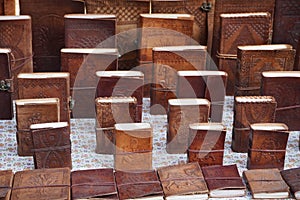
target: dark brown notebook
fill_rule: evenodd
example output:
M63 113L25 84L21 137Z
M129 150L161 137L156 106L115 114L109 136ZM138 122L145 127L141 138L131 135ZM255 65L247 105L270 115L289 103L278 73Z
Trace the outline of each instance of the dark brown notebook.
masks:
M295 57L295 50L291 45L283 44L277 45L271 44L273 45L256 45L238 46L237 55L237 67L235 83L235 96L243 96L260 95L261 77L261 73L265 71L289 71L293 70Z
M240 175L236 164L233 165L221 166L221 165L202 167L202 171L209 190L210 197L215 198L228 198L241 197L246 195L246 187Z
M297 200L299 200L300 198L300 168L291 168L293 169L289 169L283 170L280 172L282 176L286 183L290 186L291 192L293 192L294 195Z
M198 162L201 167L203 166L218 165L223 165L224 145L226 133L226 127L219 123L195 123L189 125L189 135L187 155L188 157L188 162Z
M64 36L65 32L64 25L64 15L70 13L84 13L84 4L82 1L64 0L20 0L20 13L30 15L32 18L32 30L33 38L32 42L34 54L33 60L34 62L34 72L60 72L60 51L64 46Z
M115 174L118 191L118 195L120 200L131 199L144 199L163 200L163 191L158 176L157 171L140 171L132 172L120 171L116 171Z
M227 72L228 74L227 95L234 95L234 90L236 69L236 65L237 47L243 45L258 45L267 44L271 43L272 25L272 17L270 13L264 12L259 13L250 13L228 14L221 14L220 41L220 46L218 50L218 54L219 62L218 66L220 70Z
M70 77L69 73L59 72L55 73L23 73L18 75L19 91L18 90L19 98L20 99L45 98L59 98L60 102L60 120L68 122L70 121Z
M35 167L36 169L45 168L58 168L67 167L72 168L71 151L70 128L68 122L54 122L51 123L34 124L30 126L31 134L32 134L33 148L34 155L33 155Z
M300 130L300 126L299 122L300 118L300 83L299 85L300 79L300 71L285 71L279 72L274 71L270 72L262 72L262 82L261 95L269 95L274 96L277 102L277 105L275 118L275 122L282 123L286 124L289 128L290 131L296 131Z
M83 170L75 171L71 172L71 184L72 198L73 200L86 199L118 199L115 179L113 169L109 168L104 168L102 169L95 169Z
M208 122L209 113L210 109L210 102L205 99L192 98L188 99L170 99L169 102L168 119L167 142L167 153L185 153L188 148L189 128L189 124L193 123Z
M288 186L283 179L281 175L279 170L276 168L272 169L258 169L248 170L243 172L243 176L248 186L253 198L265 199L276 198L281 199L288 198L289 196L289 188Z
M11 191L13 184L13 182L14 174L12 170L1 170L0 173L0 199L3 200L10 200Z
M65 47L68 48L116 48L116 15L86 14L69 14L64 16L65 24Z
M171 199L208 199L208 189L201 169L198 163L194 162L196 163L191 163L164 167L158 168L158 173L164 193L165 198L166 200Z
M249 148L248 152L247 167L249 169L277 168L281 170L284 168L285 158L288 138L289 136L288 128L285 124L275 123L256 123L250 125Z
M114 158L114 168L117 170L127 171L148 170L152 170L152 159L153 141L153 137L152 128L150 124L146 123L120 123L115 125L115 139L116 147Z
M232 136L232 144L231 146L233 151L241 153L247 153L249 148L249 143L250 125L254 123L271 123L275 121L275 113L277 105L275 98L271 96L241 96L239 97L235 97L234 108L234 118Z
M0 115L0 119L3 120L11 120L13 117L13 104L12 94L14 85L13 82L12 72L11 65L11 61L12 57L10 49L5 49L1 48L0 51L0 64L1 68L0 73L0 111L1 109Z
M11 200L25 200L40 199L38 200L45 199L60 199L69 200L71 199L70 194L70 168L56 168L54 169L41 169L20 171L15 173L13 186L12 191Z

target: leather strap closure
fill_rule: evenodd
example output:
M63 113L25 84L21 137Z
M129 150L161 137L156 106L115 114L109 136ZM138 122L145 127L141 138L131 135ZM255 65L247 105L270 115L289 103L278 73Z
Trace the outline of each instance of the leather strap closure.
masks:
M62 184L57 184L53 185L43 185L27 186L19 187L15 187L11 188L14 190L23 189L40 188L47 188L51 187L49 188L58 187L70 187L70 185Z
M58 146L50 147L35 149L33 149L33 152L43 152L47 151L45 152L50 151L54 151L67 149L71 148L71 145L67 145L63 146Z
M276 111L279 111L293 109L300 108L300 105L293 105L295 106L290 106L284 107L276 108Z
M0 91L6 91L12 93L13 91L13 79L3 79L5 80L0 80Z
M241 91L247 91L260 90L260 87L241 87L235 86L236 88L237 89Z
M272 153L284 153L287 151L285 150L276 150L262 149L250 149L250 151L259 152L264 152L269 153L267 152Z

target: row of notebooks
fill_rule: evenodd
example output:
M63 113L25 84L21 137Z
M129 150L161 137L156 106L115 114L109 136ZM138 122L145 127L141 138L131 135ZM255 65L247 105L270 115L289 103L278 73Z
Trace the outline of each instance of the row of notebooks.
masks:
M300 199L299 193L299 183L300 169L296 168L279 171L278 169L258 170L248 170L243 172L243 180L236 165L201 167L196 163L185 164L162 167L156 170L131 172L115 170L111 168L80 170L71 172L68 168L42 169L21 171L14 173L10 170L0 171L1 199L10 200L20 199L24 200L35 199L39 200L44 199L72 199L76 200L91 199L118 199L122 200L129 199L169 200L184 199L232 198L246 196L246 183L254 199L280 199L292 197L293 194L296 199Z

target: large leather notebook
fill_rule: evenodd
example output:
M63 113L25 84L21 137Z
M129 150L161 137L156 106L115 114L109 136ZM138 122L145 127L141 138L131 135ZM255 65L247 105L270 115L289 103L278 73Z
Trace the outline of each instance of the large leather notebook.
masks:
M299 200L300 198L300 168L293 168L289 169L283 170L280 172L282 176L285 181L290 187L291 193L292 191L294 195L297 200Z
M289 187L283 179L281 175L279 170L276 168L272 168L274 169L257 169L247 170L243 172L243 176L245 181L246 181L253 198L267 199L272 198L282 199L290 197L289 196Z
M289 136L288 128L285 124L277 123L257 123L249 125L251 129L249 139L249 146L247 164L247 169L252 169L277 168L281 170L284 168L285 158L288 138Z
M2 48L0 50L0 63L1 67L0 74L0 111L1 109L0 115L0 119L3 120L11 120L13 117L13 103L12 94L14 85L13 84L11 64L11 50Z
M18 99L18 94L17 75L20 73L28 73L33 72L32 51L32 24L31 17L26 15L22 15L18 16L0 16L0 35L2 39L0 41L0 48L7 48L11 49L11 73L13 77L14 86L14 90L12 94L14 99Z
M275 121L275 114L277 103L274 97L270 96L239 96L235 97L234 108L234 116L232 136L232 144L231 146L233 151L241 153L247 153L249 148L249 143L250 125L254 123L271 123Z
M71 185L72 198L73 200L86 199L113 199L117 200L118 199L115 179L114 172L112 168L101 168L103 169L98 169L80 170L71 172Z
M70 128L68 122L54 122L51 123L34 124L30 126L31 134L32 134L33 148L34 155L33 155L35 167L36 169L45 168L58 168L67 167L72 168L71 151Z
M0 199L3 200L10 200L11 190L13 183L14 174L12 170L1 170L0 173Z
M237 53L237 67L235 83L235 96L243 96L260 95L261 77L261 73L265 71L289 71L293 70L294 66L295 54L295 50L291 45L285 44L281 44L277 45L274 44L270 45L256 45L238 46Z
M210 103L207 99L191 98L185 99L170 99L169 102L168 119L167 142L167 153L185 153L188 148L189 128L189 124L193 123L208 122L209 113L210 109Z
M65 47L68 48L116 48L116 15L86 14L69 14L64 16L65 24Z
M131 199L144 199L163 200L163 191L158 176L157 171L152 170L150 171L140 171L132 172L120 171L116 171L115 174L118 191L118 195L120 200Z
M219 165L202 167L202 171L209 190L210 197L215 198L228 198L241 197L246 195L246 187L240 175L236 164L232 165L227 165L225 166Z
M165 200L180 199L208 199L208 189L201 169L198 163L194 162L194 163L183 164L163 167L157 169L159 177L164 192Z
M23 14L30 15L32 18L32 30L33 38L32 42L34 55L33 59L34 63L34 72L60 72L60 50L64 48L65 42L64 38L65 34L64 23L64 15L70 13L84 13L84 3L80 1L66 0L20 0L20 12L23 16Z
M274 71L270 72L262 72L262 78L261 95L269 95L274 96L277 102L277 106L276 110L275 121L279 123L283 123L288 126L290 131L296 131L300 130L300 124L298 123L300 119L300 105L299 107L300 101L300 83L299 85L300 77L300 71L285 71L279 72ZM287 97L288 94L288 99Z
M70 121L70 77L69 73L61 72L55 72L53 73L23 73L18 75L19 91L18 90L19 98L20 99L43 98L59 98L60 102L60 120L68 122Z
M70 168L56 168L54 169L44 169L28 170L20 171L15 173L13 186L12 191L11 200L18 200L23 199L21 200L44 199L62 199L69 200L71 199L70 194Z
M223 165L224 145L226 134L226 130L225 126L220 123L195 123L189 125L189 133L188 148L187 152L188 162L198 162L201 167L203 166L218 165Z
M152 159L153 141L153 137L152 128L150 124L146 123L120 123L115 125L115 139L116 147L114 158L114 167L116 170L129 171L148 170L152 170Z
M220 14L221 21L220 34L220 45L218 51L217 57L219 58L219 62L218 66L220 70L227 72L228 74L227 95L233 95L234 91L236 68L236 63L237 47L243 45L258 45L267 44L271 43L272 27L272 17L270 13L264 12L258 13L251 13L229 14Z
M212 122L222 122L224 104L226 93L227 73L222 71L177 71L177 84L176 93L178 98L205 98L211 101L210 120Z
M56 122L60 122L60 104L58 98L43 98L39 99L19 99L15 101L16 109L16 114L17 136L17 148L19 156L33 156L33 146L32 137L30 131L30 125L35 124L41 123Z

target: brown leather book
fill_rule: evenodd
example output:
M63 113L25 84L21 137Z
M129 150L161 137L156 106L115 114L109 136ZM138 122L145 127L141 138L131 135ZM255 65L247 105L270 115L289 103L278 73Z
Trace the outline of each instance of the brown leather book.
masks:
M114 158L114 167L116 170L127 171L148 170L152 170L152 157L153 141L153 137L152 128L150 124L146 123L120 123L115 125L115 139L116 147Z
M272 169L258 169L248 170L243 172L243 176L248 186L253 198L267 199L272 198L288 198L289 196L289 188L288 186L283 179L281 175L279 170L276 168Z
M299 111L300 113L300 83L299 85L300 77L300 71L285 71L279 72L274 71L270 72L262 72L262 78L261 95L269 95L274 96L277 102L277 105L275 118L275 122L282 123L286 124L289 128L290 131L296 131L300 130L300 126L299 122L300 118ZM290 98L285 98L286 94L288 94Z
M17 148L19 156L33 156L33 144L31 135L30 130L30 125L33 124L53 122L57 122L60 121L60 117L59 98L43 98L41 99L20 99L15 101L16 109L16 113L17 135Z
M226 134L226 127L220 123L195 123L189 125L189 133L188 148L187 152L188 162L198 162L201 167L203 166L218 165L223 165L224 145Z
M260 95L261 77L261 73L264 71L289 71L293 70L295 57L295 50L291 45L285 44L276 45L275 43L270 45L256 45L238 46L237 55L237 67L235 83L235 96L247 96Z
M0 173L0 199L3 200L10 200L11 190L13 183L14 174L12 170L1 170Z
M11 0L4 0L3 2L4 10L4 14L7 15L17 15L16 10L16 2ZM1 6L1 2L0 4Z
M33 144L33 150L34 154L33 156L36 169L45 168L58 168L67 167L72 168L71 151L70 128L68 122L52 122L54 123L49 123L35 124L31 125L30 128L32 136Z
M236 164L232 165L222 166L219 165L202 167L202 171L209 190L209 193L210 197L215 198L228 198L241 197L246 195L246 187L240 175Z
M59 72L53 73L23 73L18 75L19 91L18 90L19 98L20 99L43 98L59 98L60 102L60 120L63 121L69 122L70 120L70 77L69 73Z
M220 70L227 72L228 74L227 95L234 95L234 90L236 69L237 47L243 45L257 45L268 44L271 42L272 28L272 17L270 13L264 12L259 13L250 13L228 14L221 14L220 43L217 56L219 58L219 62L218 66Z
M11 61L12 57L11 50L2 48L0 50L0 65L2 66L0 72L0 111L1 109L0 118L2 120L11 120L13 117L13 107L12 102L13 104L12 94L14 87L12 74L11 70Z
M249 125L251 129L249 139L249 147L247 163L247 168L250 169L279 168L280 170L284 168L284 164L286 152L287 143L289 135L288 128L285 124L275 123L256 123Z
M299 35L298 44L296 48L296 55L295 60L294 71L300 71L300 37Z
M164 193L165 198L166 200L179 199L208 199L208 189L201 169L198 163L194 162L196 163L192 163L177 165L169 166L158 168L158 173Z
M297 46L297 41L299 36L300 28L297 22L299 22L300 20L300 2L296 0L294 0L287 2L283 0L276 0L275 11L274 20L273 41L273 43L284 43L291 44L295 49Z
M139 28L142 28L141 33L139 44L139 53L138 60L141 62L152 62L152 47L173 46L191 45L193 44L192 40L194 19L193 15L185 14L140 14L140 23Z
M4 0L0 0L0 15L4 15Z
M86 14L68 14L64 16L65 24L65 47L68 48L116 48L116 15Z
M129 97L131 96L137 98L137 109L136 122L141 122L142 118L142 110L144 90L144 74L139 71L99 71L95 73L99 79L96 93L96 97L109 97L113 96L120 97Z
M205 98L211 101L210 118L210 122L222 122L224 104L226 93L227 73L222 71L177 71L177 86L176 93L178 98Z
M114 173L112 168L104 168L102 169L94 169L75 171L71 172L71 182L72 198L73 200L86 199L113 199L117 200L118 199L117 195L117 191Z
M16 200L23 199L21 200L44 199L46 198L51 199L61 199L70 200L70 168L56 168L54 169L44 169L28 170L20 171L15 173L13 187L12 191L11 200Z
M169 99L168 121L167 142L167 153L185 153L188 148L189 128L189 124L196 123L204 122L208 122L209 113L210 109L210 102L205 99L192 98L190 99Z
M280 172L282 176L285 181L289 186L296 199L299 200L300 198L300 168L291 168L293 169L289 169L283 170Z
M120 200L131 199L144 199L163 200L163 192L158 176L157 171L152 170L154 171L139 171L135 172L117 171L115 173L115 177L117 185L118 191L118 195Z
M234 118L232 136L232 144L231 146L233 151L241 153L247 153L249 148L249 144L250 124L257 123L271 123L275 121L275 112L277 105L275 98L271 96L242 96L238 97L235 97L234 108Z
M82 1L64 0L54 0L50 1L46 0L20 0L20 13L23 14L30 15L32 18L32 29L33 39L32 43L33 47L34 55L33 59L34 63L34 72L60 72L60 50L64 48L65 42L64 37L65 33L64 24L64 15L70 13L84 13L84 4Z
M137 102L135 97L98 97L95 101L97 115L96 116L96 143L97 141L96 149L96 153L109 154L113 154L115 151L115 132L114 125L117 123L127 123L136 122L136 117L135 117L137 110L136 111Z
M274 15L275 1L276 0L264 0L263 4L261 0L243 1L245 0L217 0L215 3L214 21L213 24L214 25L213 34L212 57L216 64L218 60L216 56L219 49L220 41L220 32L221 26L220 19L221 21L220 15L224 13L239 13L260 12L267 12L271 14L272 17Z
M17 75L20 73L28 73L33 72L32 51L32 38L31 17L29 16L22 15L20 16L0 16L0 31L2 39L0 41L0 48L7 48L11 49L11 73L13 78L14 86L14 90L12 94L14 100L18 98L18 94Z

